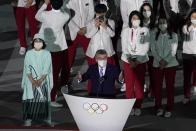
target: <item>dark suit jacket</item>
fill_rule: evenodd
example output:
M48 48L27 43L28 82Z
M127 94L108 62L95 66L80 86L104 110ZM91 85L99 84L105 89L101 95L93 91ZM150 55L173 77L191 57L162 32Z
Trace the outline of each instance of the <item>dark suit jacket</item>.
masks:
M105 97L110 96L115 96L115 80L118 79L119 74L119 70L118 69L115 65L107 64L106 71L105 70L105 75L101 78L100 78L98 65L96 64L92 65L90 65L87 71L87 72L82 75L82 82L87 81L85 80L90 80L91 82L91 95L96 96L101 96Z

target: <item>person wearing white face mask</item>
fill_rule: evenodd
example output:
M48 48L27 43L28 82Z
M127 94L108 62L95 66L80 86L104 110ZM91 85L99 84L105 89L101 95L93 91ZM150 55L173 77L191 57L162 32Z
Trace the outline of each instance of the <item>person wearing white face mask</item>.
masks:
M33 49L30 50L26 53L24 63L24 67L22 81L21 88L22 86L23 92L22 100L23 106L23 118L25 122L24 126L31 126L31 121L34 120L46 120L47 123L51 125L50 106L50 100L51 102L50 93L53 86L52 63L51 59L51 55L49 51L45 50L46 45L44 41L44 35L42 34L36 34L34 37L32 44Z
M87 80L90 80L91 82L91 90L89 93L90 96L101 97L115 97L116 91L115 84L115 80L117 80L119 76L119 72L118 68L114 65L108 63L107 60L107 53L105 50L101 49L96 52L95 57L97 63L89 66L87 72L82 75L80 74L82 73L78 72L77 78L79 82L83 82Z
M150 38L154 36L156 31L155 24L155 18L152 6L148 3L144 3L141 7L140 10L140 14L141 12L144 22L144 27L147 27L149 30ZM150 80L145 93L147 93L147 95L149 98L153 98L154 97L154 93L153 82L154 82L152 74L153 72L153 58L150 48L148 52L149 60L147 63L146 68L148 72L149 76L149 80ZM151 42L151 40L149 44L153 43ZM145 84L147 85L146 82Z
M107 53L108 57L108 63L113 64L115 64L115 60L114 60L113 56L115 53L114 48L113 50L112 39L110 38L114 37L115 33L115 24L113 20L105 18L106 13L107 11L107 7L103 4L97 4L95 7L95 13L96 13L95 17L87 26L87 30L86 37L91 39L86 52L87 58L89 63L88 63L89 65L94 64L96 63L95 59L94 59L96 51L100 49L105 49Z
M174 91L175 87L173 86L175 85L176 67L178 66L178 62L176 58L176 54L178 45L178 38L176 33L170 31L169 22L167 22L166 18L159 18L158 23L158 30L152 39L151 49L153 57L154 57L153 64L154 69L153 70L153 77L155 81L153 83L155 95L155 101L156 115L158 116L171 117L173 109L174 103ZM163 80L165 79L167 94L167 103L165 111L165 114L162 106L162 96L161 91L162 93Z
M154 28L155 22L155 18L154 14L153 9L150 3L146 3L142 4L142 5L140 9L140 12L144 21L144 26L149 28L152 29Z
M196 25L196 19L194 17L192 20L191 18L191 23L194 25Z
M141 4L147 3L151 3L149 4L153 5L153 0L120 0L120 6L121 14L123 22L123 28L127 27L129 24L128 25L129 21L129 15L132 11L136 10L139 11L141 6L143 5Z
M121 36L122 52L121 60L123 61L123 66L124 76L126 87L126 98L135 98L137 99L133 109L131 115L134 115L139 116L141 113L141 107L142 101L144 94L143 88L144 84L145 73L146 67L146 63L148 60L148 55L147 55L149 48L149 31L146 27L142 27L143 25L142 17L139 11L133 11L129 16L129 27L123 29L122 32Z
M115 52L113 48L112 41L112 39L111 39L115 34L115 25L114 21L105 17L107 11L107 7L103 4L97 4L95 7L95 14L96 14L94 19L90 21L88 25L87 26L87 32L85 35L86 37L91 39L86 52L87 60L89 65L95 64L96 63L95 56L96 51L100 49L104 49L107 51L108 59L107 58L108 63L113 64L115 64L114 56ZM88 88L89 92L91 90L90 87L90 82L88 82Z
M190 91L192 86L196 86L196 51L196 9L193 9L188 16L186 22L187 22L185 26L184 24L183 30L183 34L184 32L185 38L183 44L183 66L184 84L184 95L183 104L186 104L190 102L191 93ZM194 82L192 83L191 84L191 79ZM192 76L193 74L193 78Z

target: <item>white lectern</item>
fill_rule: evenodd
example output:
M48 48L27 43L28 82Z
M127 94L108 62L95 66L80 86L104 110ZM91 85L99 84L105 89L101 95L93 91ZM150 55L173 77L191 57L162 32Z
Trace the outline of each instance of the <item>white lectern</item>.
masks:
M62 92L67 103L75 120L78 127L80 131L122 131L125 124L131 111L135 101L135 99L110 99L90 98L82 97L69 95L67 94L63 91L65 89L62 89Z

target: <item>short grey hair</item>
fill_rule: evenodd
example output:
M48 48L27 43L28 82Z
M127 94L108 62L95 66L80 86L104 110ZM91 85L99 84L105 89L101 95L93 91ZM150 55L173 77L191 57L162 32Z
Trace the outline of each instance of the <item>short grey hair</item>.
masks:
M100 49L96 51L95 57L98 55L107 55L107 54L106 50L102 49Z

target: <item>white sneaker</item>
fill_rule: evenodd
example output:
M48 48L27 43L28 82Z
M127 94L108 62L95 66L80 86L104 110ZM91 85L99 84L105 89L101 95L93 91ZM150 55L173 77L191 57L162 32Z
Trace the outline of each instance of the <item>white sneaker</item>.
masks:
M31 124L32 120L26 120L24 124L24 126L28 127L32 125Z
M63 104L62 104L55 102L51 102L51 106L54 107L63 107Z
M126 87L125 82L121 87L120 91L123 92L127 91L126 90Z
M137 116L140 116L141 114L141 109L137 108L136 108L134 113L136 117Z
M190 99L188 98L184 98L182 102L184 104L188 104L190 101Z
M167 111L166 111L164 115L164 117L169 118L171 117L172 113Z
M157 116L162 116L164 112L164 110L162 109L158 109L156 115Z
M132 108L130 115L130 116L134 116L134 112L136 112L134 110L136 109Z
M26 48L22 47L20 47L19 53L20 55L24 55L26 52Z
M54 127L54 123L52 123L51 119L48 119L44 120L45 123L51 127Z

